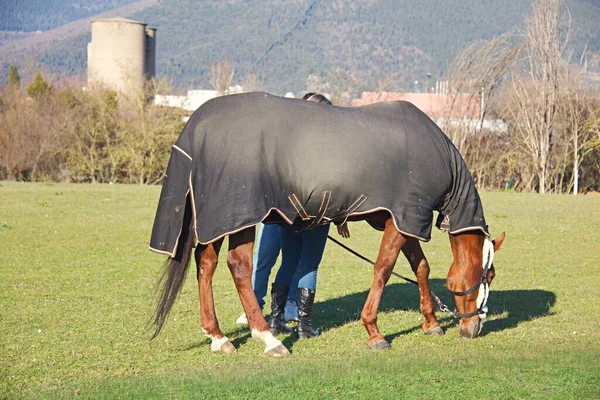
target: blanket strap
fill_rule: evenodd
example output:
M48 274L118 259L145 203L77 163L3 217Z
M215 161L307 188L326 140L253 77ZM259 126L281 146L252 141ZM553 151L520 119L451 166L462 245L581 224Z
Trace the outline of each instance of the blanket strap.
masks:
M332 221L336 221L336 226L337 225L343 225L346 221L350 214L357 210L367 199L368 197L363 194L360 195L360 196L348 209L332 218ZM341 221L342 222L337 222L337 221Z
M320 225L327 210L329 206L331 198L331 191L326 191L324 192L323 193L323 197L322 202L316 216L315 217L308 226L307 229L311 229L316 227Z
M300 202L295 194L290 194L292 195L288 195L288 199L297 212L301 219L305 221L310 220L310 217Z
M331 191L324 191L322 201L316 216L311 217L301 203L295 194L288 195L288 199L300 217L304 221L310 221L310 223L302 229L312 229L320 225L322 225L325 218L325 214L330 205L332 193ZM354 212L369 198L362 193L359 198L346 210L326 221L325 224L333 221L337 224L343 224L350 214Z

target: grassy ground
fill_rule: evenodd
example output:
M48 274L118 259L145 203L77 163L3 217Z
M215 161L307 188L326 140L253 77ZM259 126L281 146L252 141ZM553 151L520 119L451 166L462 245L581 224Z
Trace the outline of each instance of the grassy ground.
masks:
M393 277L385 291L378 324L393 348L390 352L373 353L365 346L366 334L358 318L371 281L371 267L330 242L320 269L315 322L324 335L314 340L298 341L292 335L283 340L294 356L280 360L262 355L263 346L251 339L248 331L233 324L242 309L226 266L218 267L215 284L216 306L222 329L240 350L231 356L210 354L210 344L200 333L195 279L190 276L162 334L151 343L144 327L154 308L154 287L164 257L146 251L159 192L159 187L4 183L0 187L0 398L270 398L555 398L600 398L600 196L564 196L504 193L481 193L493 237L506 230L507 240L495 260L497 274L489 302L491 315L484 325L485 336L470 341L458 339L458 327L446 315L438 315L448 335L441 337L423 336L416 288ZM433 290L447 302L451 300L442 285L452 257L446 235L434 231L433 240L423 246L433 268ZM374 259L380 234L363 223L353 223L348 245ZM395 267L400 273L410 274L404 258Z

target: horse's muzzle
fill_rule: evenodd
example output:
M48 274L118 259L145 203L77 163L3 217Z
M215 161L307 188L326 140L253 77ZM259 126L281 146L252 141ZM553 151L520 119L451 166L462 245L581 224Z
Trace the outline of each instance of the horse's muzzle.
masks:
M469 319L469 322L463 323L461 319L459 330L459 334L461 338L470 339L477 337L480 333L482 329L483 322L479 316L476 316Z

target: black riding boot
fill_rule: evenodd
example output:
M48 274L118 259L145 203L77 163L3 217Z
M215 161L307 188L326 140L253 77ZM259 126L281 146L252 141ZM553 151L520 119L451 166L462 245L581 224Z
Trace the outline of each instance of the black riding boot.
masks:
M297 328L299 337L302 339L315 337L320 335L319 331L311 327L311 316L315 295L315 291L307 288L298 288L298 294L297 298L298 308L298 323Z
M282 333L289 333L293 331L293 329L286 326L284 319L284 311L289 291L289 287L274 283L273 282L271 289L271 315L268 324L269 329L272 334L275 335Z

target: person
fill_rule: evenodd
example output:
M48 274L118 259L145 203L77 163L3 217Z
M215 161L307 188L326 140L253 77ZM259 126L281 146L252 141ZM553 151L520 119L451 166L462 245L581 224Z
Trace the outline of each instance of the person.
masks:
M257 242L257 251L253 260L252 285L260 307L264 307L268 281L270 273L281 250L282 254L282 263L271 289L271 316L269 320L269 327L273 334L284 332L288 333L293 330L285 325L285 321L298 320L298 332L301 339L319 335L319 331L312 329L311 322L312 311L316 286L316 272L322 257L330 225L325 225L314 229L297 233L293 227L276 225L261 225ZM315 93L307 93L302 99L331 105L330 101L323 95ZM349 231L346 224L338 226L338 233L344 237L349 237ZM246 317L243 313L236 322L243 324L247 323Z
M265 303L264 298L266 296L269 277L272 269L278 257L281 250L280 226L275 224L264 225L260 224L259 231L257 237L257 250L253 259L252 286L260 307L262 311ZM284 321L297 321L298 317L297 298L297 290L291 290L289 292L284 311ZM301 99L330 105L333 104L323 95L311 92L304 95ZM237 324L247 325L247 319L244 312L236 321ZM291 287L296 287L301 273L298 271L294 274Z

